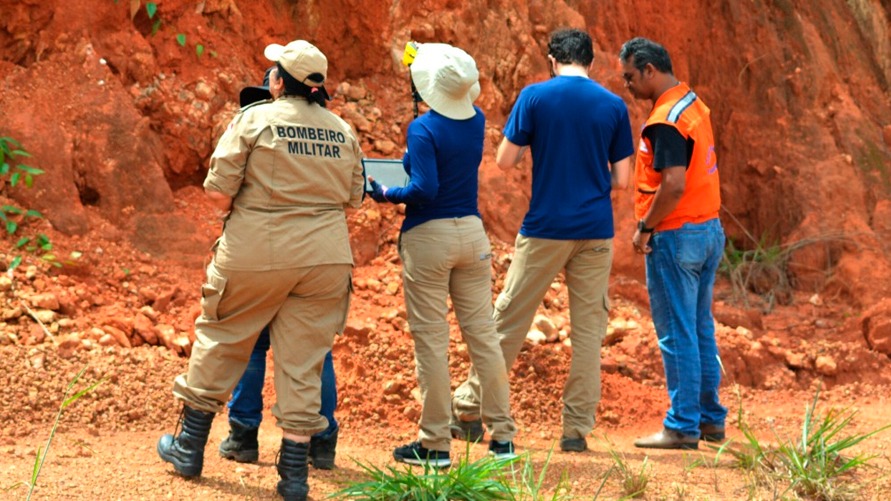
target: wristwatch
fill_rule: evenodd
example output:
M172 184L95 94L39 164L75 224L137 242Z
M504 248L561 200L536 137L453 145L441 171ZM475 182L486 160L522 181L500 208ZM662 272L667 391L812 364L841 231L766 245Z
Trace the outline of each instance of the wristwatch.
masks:
M637 223L637 228L640 233L653 233L655 228L647 228L643 219L642 219Z

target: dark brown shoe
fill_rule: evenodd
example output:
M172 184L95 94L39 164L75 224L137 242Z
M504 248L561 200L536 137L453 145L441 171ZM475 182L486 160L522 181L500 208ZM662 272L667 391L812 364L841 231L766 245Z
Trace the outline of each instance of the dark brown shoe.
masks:
M585 437L579 438L574 438L562 437L560 443L561 450L565 452L583 452L587 450L587 443Z
M664 429L660 432L637 440L633 444L639 448L670 449L698 449L699 436L687 436L673 430Z
M725 427L720 425L710 424L700 424L700 440L708 442L723 442L725 439Z

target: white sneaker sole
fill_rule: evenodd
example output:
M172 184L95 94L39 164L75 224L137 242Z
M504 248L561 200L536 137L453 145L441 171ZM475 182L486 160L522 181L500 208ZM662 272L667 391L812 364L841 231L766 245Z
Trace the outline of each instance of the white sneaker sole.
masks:
M427 460L415 458L397 458L396 461L411 465L420 466L428 465L434 468L446 468L451 466L451 462L450 459L427 459Z

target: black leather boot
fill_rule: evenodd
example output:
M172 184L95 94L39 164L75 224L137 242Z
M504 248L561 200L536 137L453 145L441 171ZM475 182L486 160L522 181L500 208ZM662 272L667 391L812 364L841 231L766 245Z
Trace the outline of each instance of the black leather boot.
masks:
M309 452L309 464L318 469L330 470L334 468L336 448L339 430L339 426L331 433L327 437L319 438L315 435L311 437Z
M287 439L283 439L276 466L281 479L277 485L277 492L287 501L306 501L308 494L308 468L307 463L309 443L300 443Z
M224 458L243 463L252 463L257 462L259 457L258 434L258 428L252 428L242 425L235 421L229 420L230 434L219 446L220 455Z
M200 411L184 405L178 426L182 428L177 436L166 434L159 439L157 446L158 454L163 460L172 464L176 472L185 477L195 477L201 474L203 466L203 456L205 447L215 413Z

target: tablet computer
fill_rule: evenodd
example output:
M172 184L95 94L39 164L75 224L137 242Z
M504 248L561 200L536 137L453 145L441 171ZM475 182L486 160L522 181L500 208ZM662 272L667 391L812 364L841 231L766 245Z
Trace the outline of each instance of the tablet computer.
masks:
M410 179L408 175L404 170L402 160L390 159L383 159L363 158L362 162L366 178L365 191L369 193L373 191L368 180L369 176L373 178L379 183L388 187L403 187L407 185Z

